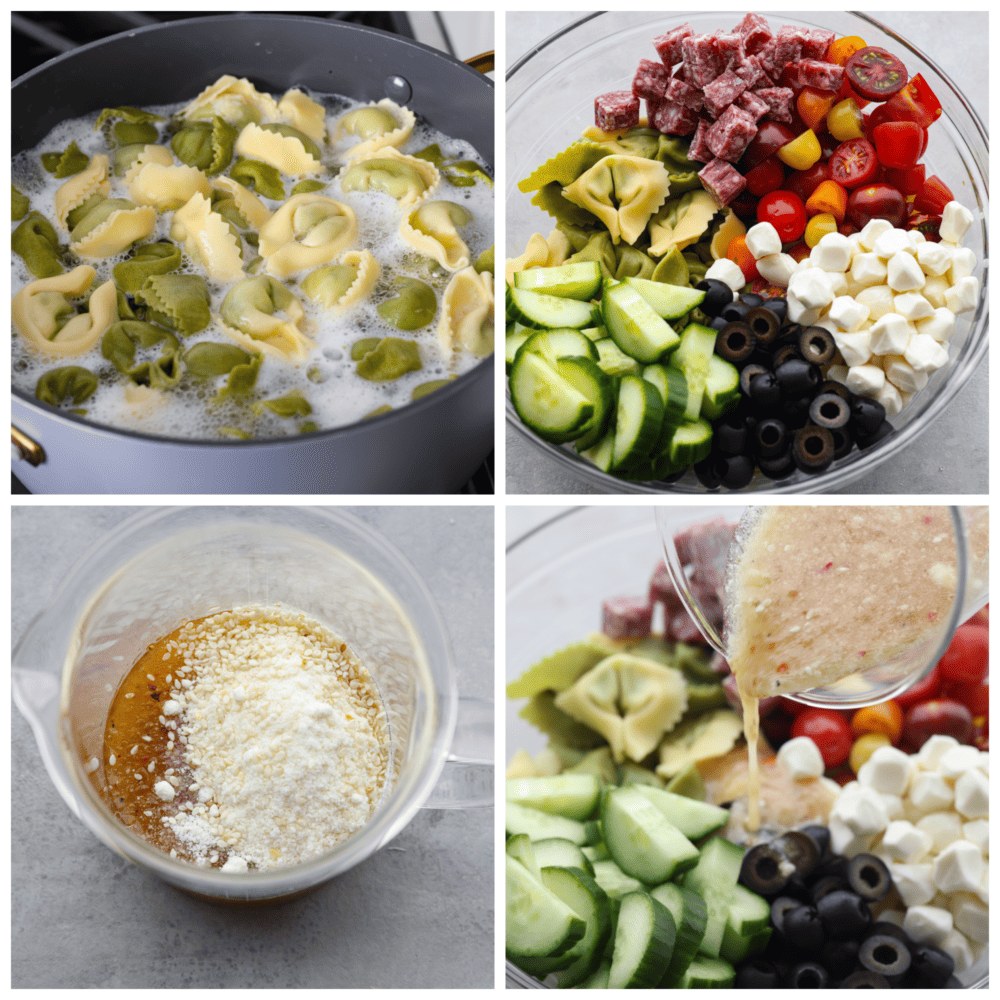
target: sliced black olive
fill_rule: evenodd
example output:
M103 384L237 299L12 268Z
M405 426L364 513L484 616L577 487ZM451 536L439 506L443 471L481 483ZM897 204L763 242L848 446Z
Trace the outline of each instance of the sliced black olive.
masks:
M873 434L861 434L859 431L855 436L855 441L859 449L865 450L895 434L895 429L889 421L885 420Z
M831 431L834 441L834 461L844 457L853 450L855 442L850 430L845 427L840 428L835 428Z
M720 332L728 325L728 321L720 316L709 318L708 326Z
M732 364L737 364L750 358L756 347L756 339L751 329L746 323L737 321L727 323L722 327L716 340L715 353Z
M782 418L790 430L797 430L810 423L809 415L811 403L809 397L807 396L799 399L787 399L783 401L781 409Z
M750 308L740 301L732 301L722 308L720 315L728 321L743 321Z
M773 350L786 344L797 344L803 328L800 324L791 323L787 325L783 326L779 335L772 345Z
M699 307L706 316L712 318L719 316L726 305L731 304L733 300L732 289L726 284L716 279L704 279L696 285L696 289L707 292L705 298Z
M741 370L740 377L740 389L744 396L750 398L750 380L754 375L765 373L769 371L767 367L757 364L748 364Z
M779 979L778 972L773 963L761 958L752 958L741 964L736 973L735 984L736 988L756 988L773 989L778 985Z
M911 950L911 965L903 980L903 985L915 988L944 988L954 972L954 959L940 948L929 944L922 944Z
M824 896L835 890L845 890L849 888L846 878L836 875L825 875L815 880L810 888L811 901L815 904Z
M821 897L816 904L816 910L827 935L836 939L862 938L872 922L871 913L865 900L853 892L837 889Z
M788 429L784 422L777 418L768 418L758 421L755 430L755 435L758 453L763 458L772 458L782 455L787 449L790 442L790 437Z
M817 845L821 858L826 857L830 851L830 832L828 828L824 826L816 824L811 824L802 828L802 832L810 836Z
M718 489L722 483L722 470L719 465L717 453L713 453L703 460L694 464L693 469L698 480L705 488L711 490Z
M866 970L860 970L853 973L843 980L839 986L843 989L889 989L892 984L882 975Z
M839 395L849 403L854 399L854 394L844 385L832 379L827 379L820 384L817 390L817 394L824 393L835 393Z
M769 352L758 345L746 361L739 363L741 364L736 366L741 368L746 365L751 364L757 365L766 370L771 371L773 366L772 358Z
M821 853L815 841L802 831L788 831L774 842L784 854L788 861L795 866L794 877L805 880L810 876L820 861Z
M762 305L749 309L744 320L749 326L760 343L767 345L773 343L779 335L781 327L781 321L774 311Z
M822 426L832 430L845 427L851 417L850 404L837 394L831 393L824 393L816 396L810 404L809 415L812 422L818 426Z
M791 358L774 368L783 393L790 398L799 398L808 394L815 390L820 381L820 373L818 368L802 359L796 358Z
M759 458L758 467L761 473L772 480L779 480L787 478L795 472L797 467L792 456L790 445L784 452L777 456L770 458Z
M753 892L766 897L777 895L787 882L791 874L783 851L773 843L763 843L750 848L744 856L738 881Z
M781 389L776 375L772 372L755 373L749 380L749 396L759 411L764 412L773 412L781 406Z
M851 401L852 423L859 437L873 435L887 418L884 406L876 400L863 396L857 396Z
M823 925L816 907L800 903L797 907L785 911L782 926L782 933L792 944L810 953L817 953L822 947L826 938Z
M800 336L799 347L802 357L811 363L817 365L824 365L831 362L837 350L837 347L832 334L827 330L821 327L812 326L805 329Z
M891 875L885 863L877 857L869 854L860 854L849 860L847 868L847 877L853 891L866 900L875 901L885 898L893 886Z
M792 343L787 343L776 348L772 357L772 364L775 370L787 361L794 358L801 359L801 355L797 345Z
M878 935L894 937L905 945L912 953L916 946L912 940L900 926L887 921L878 921L869 928L868 936Z
M785 982L786 988L799 989L823 989L829 985L829 975L824 967L815 961L806 961L796 965L790 970Z
M746 450L748 437L746 418L735 413L729 415L714 425L712 441L713 448L724 454L733 455L743 454Z
M896 938L888 935L870 935L862 944L857 956L860 964L870 971L876 972L888 978L901 977L911 966L911 954L908 948Z
M795 431L792 452L795 463L802 471L814 474L824 471L833 461L834 444L831 432L827 429L809 425Z
M859 951L862 945L856 940L828 940L823 947L820 960L833 978L840 979L850 974L857 966Z
M740 301L752 309L761 305L764 300L763 296L750 292L745 292L740 294Z
M787 316L787 300L782 297L775 297L773 298L767 298L761 303L762 307L771 310L778 316L779 322L783 324Z
M721 482L724 487L731 490L743 489L752 481L756 467L754 462L748 455L741 454L737 455L720 455Z

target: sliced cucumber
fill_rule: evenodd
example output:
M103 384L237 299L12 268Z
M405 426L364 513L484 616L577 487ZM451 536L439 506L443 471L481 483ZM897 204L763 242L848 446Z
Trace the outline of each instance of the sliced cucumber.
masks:
M557 957L570 949L586 932L586 923L557 896L531 875L523 864L506 854L506 952L516 962L520 957L533 958Z
M685 420L687 401L687 380L679 369L658 364L646 366L642 372L642 377L656 386L660 393L664 406L663 428L661 435L678 426Z
M600 291L602 275L599 263L592 261L582 261L551 267L531 268L514 273L515 287L519 289L526 289L555 296L587 301L593 299Z
M595 445L588 449L579 451L581 456L589 461L602 471L610 472L612 463L615 437L615 431L613 428L608 430L603 438Z
M619 899L630 892L642 888L642 883L624 873L614 860L594 860L593 865L595 879L610 898Z
M531 331L525 343L525 350L544 358L553 367L559 359L570 357L584 357L596 362L600 356L593 342L581 332L573 329Z
M564 357L556 361L556 369L561 376L590 402L594 409L592 418L582 429L576 440L578 450L584 450L602 440L614 413L616 404L616 383L612 376L605 373L594 361L587 357Z
M730 907L727 924L738 935L745 938L751 938L767 927L770 920L770 907L767 901L742 885L737 884Z
M585 845L588 841L588 834L584 824L574 820L552 815L508 801L505 805L505 823L507 833L513 835L522 833L526 834L534 841L556 837L569 840L578 845Z
M710 989L715 988L722 989L732 987L735 979L735 971L732 965L720 959L703 956L699 956L690 965L676 988L689 989L705 988Z
M701 415L710 420L715 420L721 417L738 403L740 397L739 372L733 365L714 353L709 360L709 367L701 407Z
M671 365L680 369L686 377L688 388L688 397L686 415L687 420L694 421L699 417L705 387L709 372L710 360L713 356L717 333L714 329L697 323L690 323L680 335L680 343L670 360Z
M644 364L657 362L679 346L680 339L676 333L631 286L624 282L604 289L601 312L609 333L624 353Z
M542 437L554 443L561 443L572 440L579 435L595 413L593 404L567 381L541 357L525 349L523 344L515 357L509 381L511 400L522 422Z
M684 886L699 894L705 901L708 913L706 928L701 947L702 951L713 956L718 956L735 891L744 854L744 849L720 837L714 837L704 846L697 864L685 875Z
M670 439L668 455L671 463L675 468L682 468L706 458L711 451L712 429L709 423L702 418L692 422L685 422L675 429Z
M624 873L651 885L656 885L668 880L699 863L700 857L698 850L658 809L651 805L639 785L609 790L602 803L602 820L605 841L614 859Z
M669 963L660 982L660 987L671 988L677 984L698 952L707 922L707 910L704 900L694 892L671 883L666 883L651 890L651 895L671 912L676 928L675 946Z
M548 838L531 844L533 854L540 869L548 867L578 868L588 875L593 876L593 863L584 851L593 849L585 849L567 840L560 838Z
M511 371L514 359L517 351L529 337L530 333L521 332L516 332L508 333L505 339L505 365L508 376ZM516 328L519 324L511 324L511 326Z
M667 791L661 788L646 786L637 787L641 794L690 840L698 840L720 829L728 822L729 812L725 809L706 802L699 802Z
M570 907L586 924L585 934L573 947L570 952L575 958L572 964L556 974L559 988L571 988L584 980L599 962L610 934L611 927L609 898L595 881L578 868L547 867L542 870L542 884Z
M507 318L537 329L585 328L592 325L593 311L589 303L508 286L506 293Z
M607 989L610 973L610 960L605 959L601 961L597 968L575 988L581 989Z
M623 896L619 908L608 988L651 988L657 985L672 954L676 932L671 915L667 909L642 889Z
M506 853L522 863L525 867L536 879L541 880L541 868L530 838L527 834L516 834L508 839L506 843Z
M602 841L592 845L586 845L581 848L582 853L593 864L602 861L610 860L611 856L606 844Z
M768 926L750 937L741 937L734 932L729 924L726 925L720 949L720 958L734 965L751 955L763 951L772 935L772 928Z
M595 326L583 328L579 331L591 340L595 342L602 339L608 338L608 334L606 328L602 325L595 325Z
M585 820L593 814L597 807L600 789L600 781L596 776L585 774L562 774L557 776L510 779L506 781L506 799L547 813L577 820Z
M704 301L706 293L687 286L681 286L635 277L627 277L624 283L632 287L654 310L664 320L675 320L681 318Z
M609 336L594 342L599 354L598 365L606 372L611 375L620 376L626 374L638 374L640 367L637 361L624 353Z
M635 375L624 375L621 380L619 387L614 448L612 466L617 471L626 469L649 457L659 437L663 414L663 405L658 392L652 384Z

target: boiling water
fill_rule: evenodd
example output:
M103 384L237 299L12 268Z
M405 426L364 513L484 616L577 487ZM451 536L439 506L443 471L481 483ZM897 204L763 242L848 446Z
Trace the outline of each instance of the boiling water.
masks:
M313 408L307 419L322 429L353 423L381 406L400 407L410 402L414 388L429 381L448 378L473 368L481 359L459 348L447 359L440 347L437 330L443 293L452 275L405 243L397 234L405 212L392 197L376 192L343 192L334 176L319 194L348 204L357 215L358 235L351 249L368 249L383 269L373 295L336 318L305 296L297 286L305 272L283 282L301 302L306 316L299 327L317 344L307 360L298 366L265 355L254 391L234 401L216 402L215 394L229 376L205 379L185 373L177 387L157 394L143 404L127 403L125 393L130 381L102 356L100 339L91 351L75 357L42 356L13 333L12 383L32 395L42 373L66 365L80 365L98 376L98 391L81 405L87 420L171 437L219 438L231 427L259 439L296 433L303 420L280 418L267 409L255 414L252 403L300 390ZM102 132L93 130L97 113L58 124L38 146L13 158L12 182L65 239L53 207L55 192L64 183L41 168L40 153L64 150L73 140L87 156L112 153ZM389 382L369 382L356 374L350 346L363 337L411 337L419 346L422 368ZM474 217L460 232L473 261L493 243L493 189L479 177L473 187L452 186L443 178L426 200L448 200L463 205ZM395 278L402 275L418 278L433 287L439 304L434 320L420 331L398 331L378 316L377 304L396 295ZM334 139L336 121L345 113L364 104L341 96L308 94L327 109L327 131L333 141L323 148L323 164L335 174L345 164L344 155L355 138ZM187 338L178 335L183 350L202 340L234 344L219 324L218 311L232 284L212 279L185 254L177 273L200 274L208 281L213 317L209 327ZM437 142L445 158L483 161L467 142L449 138L418 119L412 135L398 150L409 155ZM111 278L114 265L130 256L127 252L100 260L63 257L67 270L83 262L98 270L90 291ZM12 296L33 279L18 254L12 253ZM143 243L168 238L173 211L158 214L156 229ZM110 176L110 198L130 197L121 177ZM146 109L167 118L185 108L187 102ZM157 359L162 344L145 351L137 348L135 364ZM244 241L244 262L254 259L257 250ZM271 212L283 204L258 195ZM287 195L299 179L283 177Z

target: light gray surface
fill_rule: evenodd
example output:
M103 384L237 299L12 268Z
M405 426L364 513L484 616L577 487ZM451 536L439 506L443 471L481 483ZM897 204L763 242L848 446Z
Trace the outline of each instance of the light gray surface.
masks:
M988 360L984 362L936 422L899 457L838 492L847 494L952 493L988 494ZM986 13L926 12L869 12L871 16L896 31L929 55L960 87L982 119L988 124L988 23ZM506 429L506 487L509 494L594 494L603 492L575 478L546 457L508 425ZM509 67L531 47L580 16L583 12L507 13L507 63Z
M355 868L296 902L255 910L224 909L189 897L113 854L75 819L49 781L27 722L12 706L12 985L16 988L169 988L493 987L494 946L493 809L422 810L396 840ZM436 598L452 640L462 695L493 699L493 507L386 507L344 508L378 529L416 566ZM12 638L15 643L65 574L87 548L137 507L14 507L12 514Z

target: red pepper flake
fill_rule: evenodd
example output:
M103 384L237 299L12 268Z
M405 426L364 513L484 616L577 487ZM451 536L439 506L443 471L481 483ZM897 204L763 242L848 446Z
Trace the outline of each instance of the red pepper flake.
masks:
M861 651L859 654L860 657L864 657L866 655L866 651Z
M781 663L777 668L777 672L784 673L788 671L788 667L787 663Z
M833 567L833 562L829 562L818 572L825 572L829 570Z
M936 617L937 613L932 611L928 613L928 620L929 620L933 621Z
M933 517L929 516L925 516L923 520L925 524L931 524L933 521Z

